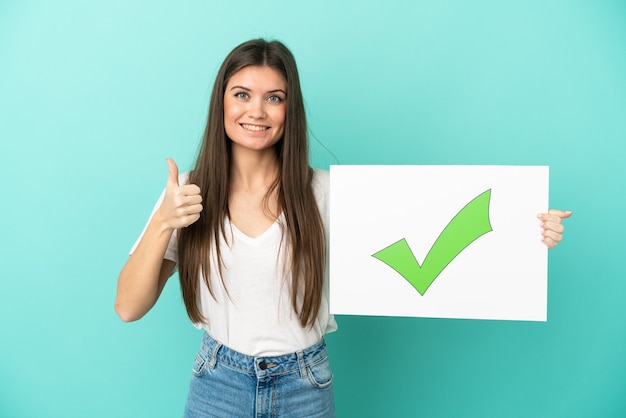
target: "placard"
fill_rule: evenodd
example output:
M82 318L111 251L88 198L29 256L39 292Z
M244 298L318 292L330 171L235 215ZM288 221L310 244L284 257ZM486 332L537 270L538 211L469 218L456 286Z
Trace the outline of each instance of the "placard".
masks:
M330 166L330 311L335 314L542 321L547 321L547 247L541 242L541 229L537 214L548 210L548 190L549 168L544 166Z

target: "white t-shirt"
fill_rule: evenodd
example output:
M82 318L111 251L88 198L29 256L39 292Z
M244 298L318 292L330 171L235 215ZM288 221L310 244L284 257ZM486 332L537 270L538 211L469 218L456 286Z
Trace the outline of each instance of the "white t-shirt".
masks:
M220 246L223 262L222 274L228 293L223 285L216 268L212 268L210 279L215 298L211 296L201 276L199 297L201 314L207 319L208 323L193 324L198 328L203 328L216 340L241 353L253 356L272 356L295 352L318 342L324 334L337 330L337 325L329 310L328 285L328 265L327 263L324 287L320 309L312 328L303 328L292 307L290 292L290 277L285 277L283 269L285 245L281 246L283 214L266 231L253 239L236 228L229 219L225 219L226 241L222 236ZM325 228L327 239L329 232L329 172L315 169L312 183L315 196ZM177 235L173 232L164 258L178 263L177 244ZM180 184L186 184L188 177L186 173L179 178ZM212 266L216 266L216 256L212 254ZM155 206L155 211L161 204L163 194Z

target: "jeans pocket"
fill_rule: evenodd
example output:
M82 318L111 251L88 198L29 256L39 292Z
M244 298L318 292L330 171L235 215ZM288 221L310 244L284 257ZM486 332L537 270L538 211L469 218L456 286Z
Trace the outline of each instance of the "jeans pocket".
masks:
M202 351L201 351L196 354L192 371L195 376L200 376L204 372L208 359L206 355L207 354Z
M332 384L333 379L333 375L330 367L330 363L327 357L321 361L307 366L307 375L312 385L317 388L322 389L330 387Z

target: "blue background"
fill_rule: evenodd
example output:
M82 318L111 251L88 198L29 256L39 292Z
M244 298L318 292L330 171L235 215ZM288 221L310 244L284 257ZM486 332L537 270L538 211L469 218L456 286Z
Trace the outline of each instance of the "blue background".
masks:
M339 317L340 331L327 337L334 369L338 416L345 417L626 417L626 281L623 209L626 205L626 4L621 1L312 1L299 3L286 1L62 1L0 0L0 166L4 174L0 212L1 249L0 290L0 415L4 417L177 417L182 413L193 358L201 336L187 321L176 280L170 281L156 307L141 321L124 325L113 312L117 275L167 178L166 156L174 158L182 169L189 169L203 130L212 82L223 57L237 44L254 37L279 38L291 48L298 60L313 140L313 165L326 168L331 164L501 164L550 165L551 206L575 211L567 222L566 241L550 253L548 323L400 318Z

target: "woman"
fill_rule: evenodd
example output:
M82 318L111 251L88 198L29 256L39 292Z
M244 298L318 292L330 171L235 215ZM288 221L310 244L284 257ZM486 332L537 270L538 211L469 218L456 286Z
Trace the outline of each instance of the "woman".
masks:
M169 175L166 187L147 226L120 274L115 309L124 321L138 320L155 304L167 280L178 266L183 297L188 314L194 325L205 330L201 348L196 358L185 413L186 417L233 416L334 417L332 377L323 339L323 335L338 328L329 312L325 281L328 172L310 169L304 107L295 59L282 43L253 40L236 47L226 58L219 71L214 85L206 130L194 170L187 175L179 175L175 163L168 159ZM552 211L541 215L545 244L552 248L562 238L561 219L570 213Z

